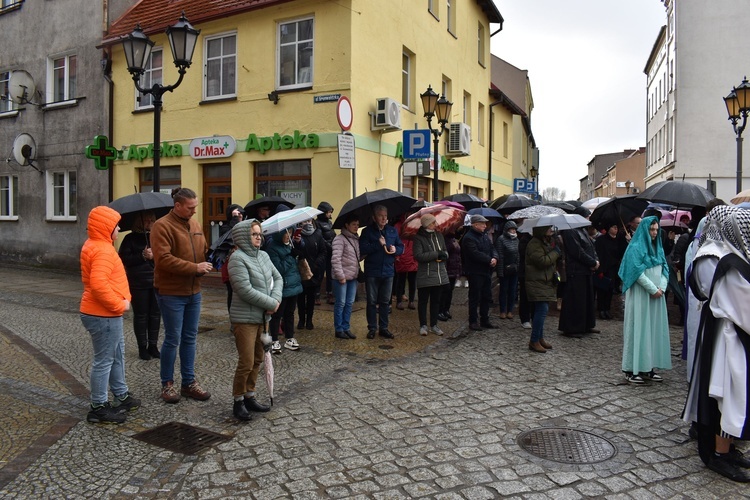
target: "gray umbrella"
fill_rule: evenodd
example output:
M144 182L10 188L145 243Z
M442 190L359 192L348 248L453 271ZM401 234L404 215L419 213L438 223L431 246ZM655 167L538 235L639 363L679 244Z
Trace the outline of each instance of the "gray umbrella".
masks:
M532 219L539 218L544 215L557 214L562 214L566 213L563 209L555 207L543 205L534 205L536 206L527 207L513 212L506 217L508 219Z

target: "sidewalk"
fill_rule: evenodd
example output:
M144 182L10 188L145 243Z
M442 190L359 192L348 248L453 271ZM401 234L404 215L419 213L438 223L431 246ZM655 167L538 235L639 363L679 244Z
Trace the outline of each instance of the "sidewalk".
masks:
M396 339L334 339L329 306L321 306L314 319L317 330L298 332L301 350L274 356L276 379L274 408L243 425L231 417L231 380L236 362L233 340L228 331L224 288L206 286L196 371L202 385L214 394L208 402L185 400L169 406L159 400L159 362L139 360L130 321L126 321L126 369L129 387L144 403L121 427L85 423L91 344L76 312L82 286L77 276L37 270L5 268L0 283L0 402L6 409L0 415L0 498L50 497L143 498L495 498L509 496L535 498L720 498L748 496L746 488L705 469L680 417L685 395L685 364L679 359L681 328L671 327L674 369L664 372L665 382L636 388L625 383L619 368L622 321L600 321L602 333L581 339L568 339L555 333L556 317L549 317L545 335L555 348L543 356L527 350L528 334L516 320L498 320L498 330L466 332L466 290L457 288L452 321L445 324L446 337L419 337L415 311L393 311L392 324ZM135 434L171 422L180 422L224 435L229 440L194 455L176 453L132 438ZM355 313L356 334L365 333L362 309ZM266 385L259 380L259 400L267 401Z

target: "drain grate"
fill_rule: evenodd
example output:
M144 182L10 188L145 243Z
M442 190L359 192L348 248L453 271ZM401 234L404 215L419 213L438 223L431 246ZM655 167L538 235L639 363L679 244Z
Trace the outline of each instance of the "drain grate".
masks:
M382 350L386 350L393 349L393 346L391 345L387 345L387 344L385 345L379 345L378 348Z
M612 458L617 454L617 448L608 440L592 433L566 428L542 428L528 431L523 433L518 437L517 442L524 450L538 457L567 464L590 464L602 462Z
M227 436L204 429L177 422L170 422L155 428L135 434L133 437L139 440L171 451L188 455L193 455L219 444L230 440L232 436Z

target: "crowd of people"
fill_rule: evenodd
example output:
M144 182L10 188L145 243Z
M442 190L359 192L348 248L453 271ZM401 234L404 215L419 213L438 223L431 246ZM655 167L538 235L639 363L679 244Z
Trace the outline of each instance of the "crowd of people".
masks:
M470 215L461 229L442 234L432 213L420 215L417 233L404 237L405 214L392 225L385 205L374 205L369 221L348 213L338 234L332 228L333 206L323 201L319 206L322 215L264 238L261 223L271 215L271 207L259 203L250 217L237 205L229 206L223 232L231 232L233 248L221 265L227 284L229 317L239 358L232 387L234 417L250 421L251 413L271 410L255 398L255 386L265 351L300 350L294 328L313 330L315 310L323 296L333 307L334 338L356 340L350 319L359 284L363 282L366 298L367 339L396 337L389 324L392 302L399 309L416 309L415 333L443 335L439 322L450 320L453 291L463 276L468 284L468 327L472 331L497 328L491 321L493 272L498 284L496 312L499 319L513 319L516 311L522 327L531 329L528 349L537 354L553 349L544 332L550 303L560 305L558 329L562 335L579 338L597 333L596 320L611 320L613 296L624 296L622 367L627 383L638 385L664 381L658 371L672 368L666 296L681 297L679 324L685 324L683 357L687 360L689 391L683 418L692 423L691 434L698 439L700 456L709 468L736 481L749 482L749 463L732 441L749 437L747 364L750 357L750 321L744 299L750 294L750 212L715 200L706 207L695 207L686 221L690 230L680 237L661 228L659 210L651 209L621 225L579 227L560 231L548 225L521 232L522 220L503 220L499 225L481 215ZM123 313L133 308L133 326L140 359L160 361L161 399L173 405L185 397L205 402L212 395L200 385L194 370L201 299L201 277L215 269L206 258L208 246L200 225L192 218L198 204L196 193L185 187L173 190L174 208L159 220L150 212L142 213L116 252L113 244L118 236L120 215L109 207L95 207L88 216L88 238L81 251L82 280L81 319L92 340L91 403L87 418L90 422L121 423L142 404L127 388L124 365ZM174 372L177 355L180 359L179 390ZM575 212L586 219L591 213L579 206ZM270 332L269 347L264 345L262 332ZM159 350L159 331L163 322L164 338Z

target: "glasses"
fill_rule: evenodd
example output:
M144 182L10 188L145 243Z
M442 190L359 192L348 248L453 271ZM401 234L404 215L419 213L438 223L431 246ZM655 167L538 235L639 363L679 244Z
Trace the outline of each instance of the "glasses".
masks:
M258 238L262 237L262 233L251 233L251 237L258 237Z

